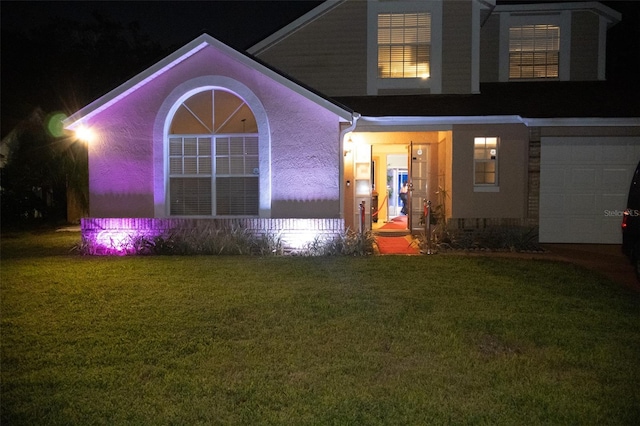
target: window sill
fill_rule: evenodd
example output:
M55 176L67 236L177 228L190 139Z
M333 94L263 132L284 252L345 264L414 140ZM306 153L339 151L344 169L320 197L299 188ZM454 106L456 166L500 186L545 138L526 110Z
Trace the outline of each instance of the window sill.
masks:
M413 77L409 78L382 78L378 77L376 80L376 89L427 89L431 87L431 78L417 78Z
M474 192L499 192L500 189L499 186L474 186Z

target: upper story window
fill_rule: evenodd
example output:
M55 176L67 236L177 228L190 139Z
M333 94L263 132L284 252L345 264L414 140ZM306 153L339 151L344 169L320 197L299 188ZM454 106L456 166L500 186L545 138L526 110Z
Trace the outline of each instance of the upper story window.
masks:
M560 27L556 25L544 25L526 25L509 27L509 79L536 79L559 78Z
M544 81L570 81L570 62L572 55L571 48L572 16L571 11L560 10L556 13L524 13L506 12L500 13L499 81Z
M435 94L442 93L442 27L444 2L440 0L371 0L367 2L367 95L406 93L424 94L428 93Z
M386 13L378 14L378 78L428 78L430 74L431 40L431 14L423 12L424 13Z

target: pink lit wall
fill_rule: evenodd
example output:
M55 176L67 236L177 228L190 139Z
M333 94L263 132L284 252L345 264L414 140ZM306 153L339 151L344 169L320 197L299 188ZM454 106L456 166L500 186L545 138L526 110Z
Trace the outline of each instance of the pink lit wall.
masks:
M90 194L90 216L95 217L168 217L166 206L165 131L175 106L200 88L211 87L225 87L235 92L246 101L253 110L259 124L260 142L260 217L285 218L291 217L306 218L339 217L339 171L341 155L339 147L339 118L333 113L262 73L209 46L199 51L93 117L88 124L99 135L89 150Z

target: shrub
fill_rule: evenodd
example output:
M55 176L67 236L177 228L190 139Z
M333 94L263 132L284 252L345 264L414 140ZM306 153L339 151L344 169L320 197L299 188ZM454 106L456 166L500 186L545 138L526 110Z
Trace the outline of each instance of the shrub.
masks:
M332 238L325 238L317 237L310 243L305 246L302 250L296 253L305 256L363 256L373 254L373 249L375 238L371 232L362 233L347 229L346 231Z
M432 249L445 250L493 250L519 252L526 251L541 251L542 249L538 242L538 229L534 227L514 227L498 226L481 229L447 229L434 236L432 242ZM427 246L427 242L425 236L421 234L419 241L421 250L426 250Z
M286 250L280 233L275 234L271 233L259 234L241 226L235 225L224 227L216 227L208 225L175 229L158 236L140 235L133 237L124 237L124 241L111 241L107 248L85 237L74 249L83 254L92 255L116 254L121 255L258 255L262 256L291 254L307 256L336 256L341 255L360 256L373 254L374 237L371 232L361 233L348 229L343 233L332 238L317 237L310 243L298 250Z

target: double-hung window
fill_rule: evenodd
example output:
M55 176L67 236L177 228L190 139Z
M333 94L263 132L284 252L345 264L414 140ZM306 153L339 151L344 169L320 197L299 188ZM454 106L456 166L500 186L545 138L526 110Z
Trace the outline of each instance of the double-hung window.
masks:
M497 187L498 183L498 137L476 137L474 140L474 185L478 187Z
M546 79L559 77L560 51L560 27L556 25L538 24L534 25L509 26L509 79Z
M257 127L255 118L246 103L242 99L227 91L214 89L200 92L185 100L178 108L173 118L168 138L169 192L169 215L181 216L258 216L259 194L259 160Z
M428 78L430 74L431 36L431 14L426 12L418 13L378 13L378 78Z

